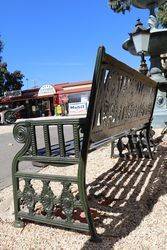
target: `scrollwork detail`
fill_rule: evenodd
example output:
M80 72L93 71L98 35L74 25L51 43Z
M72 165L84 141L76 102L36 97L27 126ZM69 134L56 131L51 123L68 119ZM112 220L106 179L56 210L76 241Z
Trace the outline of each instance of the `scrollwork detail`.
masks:
M29 137L28 127L22 124L19 124L19 123L15 125L13 130L13 134L15 139L18 143L25 143L26 141Z
M30 214L34 212L34 210L36 199L36 194L34 189L31 184L31 180L29 179L25 179L25 184L24 189L22 194L22 198L23 204L24 202L29 210L29 212Z
M74 207L74 197L71 192L70 187L71 183L69 182L64 182L62 183L63 187L62 193L60 198L60 202L64 212L65 213L67 222L72 222L72 218Z
M46 213L48 217L51 217L53 208L54 206L55 196L49 185L50 181L43 180L43 188L40 196L40 200Z

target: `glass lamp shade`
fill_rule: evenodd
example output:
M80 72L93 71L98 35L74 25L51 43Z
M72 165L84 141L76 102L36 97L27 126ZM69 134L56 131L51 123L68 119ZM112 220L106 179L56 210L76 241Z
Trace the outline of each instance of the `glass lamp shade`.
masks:
M133 41L137 54L140 54L144 52L144 53L147 52L148 52L149 43L150 37L150 33L143 32L145 33L140 32L140 33L133 34L132 37Z

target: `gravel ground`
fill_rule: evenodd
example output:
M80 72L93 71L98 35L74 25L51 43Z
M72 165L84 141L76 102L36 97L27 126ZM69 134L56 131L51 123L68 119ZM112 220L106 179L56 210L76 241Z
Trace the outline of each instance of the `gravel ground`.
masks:
M118 158L110 159L110 147L106 146L88 155L87 177L89 200L98 233L101 235L102 243L95 244L89 241L90 236L83 234L69 231L48 226L35 224L30 222L22 229L17 229L13 227L13 220L12 187L7 188L0 192L0 249L95 249L167 249L167 141L167 138L159 144L154 160L144 160L122 161ZM68 168L58 168L49 166L41 172L48 173L57 173L58 169L60 174L65 174L76 175L76 166L72 166ZM34 184L38 186L38 182ZM73 190L75 193L75 186Z

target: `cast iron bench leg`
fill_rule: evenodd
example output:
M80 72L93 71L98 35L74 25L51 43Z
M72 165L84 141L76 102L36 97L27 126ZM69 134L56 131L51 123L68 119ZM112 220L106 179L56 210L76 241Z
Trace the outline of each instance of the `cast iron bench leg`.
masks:
M91 236L91 238L90 240L94 242L100 242L102 241L100 237L98 235L95 228L94 223L90 210L88 203L86 191L86 186L85 182L86 176L86 159L83 159L81 156L80 159L78 170L78 186L80 198L85 215L88 223Z
M147 126L145 135L146 139L146 142L149 156L150 159L153 159L153 157L150 144L150 126Z
M111 143L111 158L114 157L114 153L115 143L113 140Z
M120 158L124 158L124 154L122 153L124 148L124 146L122 142L122 138L119 138L118 142L117 143L117 148L119 152L119 156Z
M18 170L18 166L19 162L16 158L17 155L16 155L13 161L12 166L12 176L13 188L14 204L15 217L14 226L17 228L23 228L24 226L24 222L18 218L19 206L19 196L18 198L19 183L18 178L15 177L15 174Z
M161 134L162 135L164 136L167 132L167 122L165 122L165 126L162 131Z
M83 160L81 157L80 160L78 168L78 184L79 194L83 210L85 213L86 218L88 223L91 236L91 241L97 242L101 242L102 241L100 237L98 235L95 228L93 220L88 203L87 198L85 181L86 167L86 160ZM16 155L13 161L12 168L13 188L14 203L15 219L14 226L18 228L20 228L24 227L24 222L19 218L18 214L20 209L19 202L19 178L17 178L16 173L17 175L19 161L18 158L19 155Z
M128 142L127 147L128 145L128 151L129 155L133 157L134 155L134 147L132 139L132 135L128 135L127 138L128 138Z

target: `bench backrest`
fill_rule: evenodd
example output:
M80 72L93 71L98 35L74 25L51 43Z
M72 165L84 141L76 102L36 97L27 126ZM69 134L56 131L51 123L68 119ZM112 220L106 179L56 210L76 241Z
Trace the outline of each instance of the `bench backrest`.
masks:
M96 61L89 105L87 116L88 122L88 127L89 134L86 135L89 137L89 142L97 142L122 133L131 129L135 129L146 125L151 122L157 90L157 84L147 76L145 76L109 55L105 53L105 47L99 47Z

